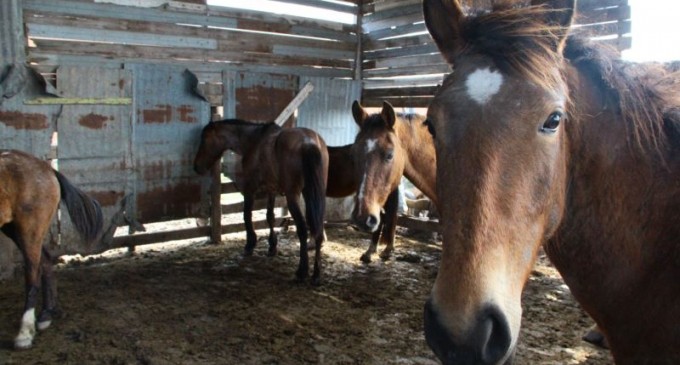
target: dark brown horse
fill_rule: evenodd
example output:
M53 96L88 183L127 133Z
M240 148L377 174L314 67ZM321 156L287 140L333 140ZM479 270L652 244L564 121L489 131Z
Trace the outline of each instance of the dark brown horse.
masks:
M379 228L381 221L380 217L381 207L394 205L394 211L389 217L396 222L396 204L387 202L400 183L402 175L406 176L413 184L419 188L436 204L437 198L435 194L436 162L433 139L425 123L425 116L397 114L389 103L385 102L380 113L368 114L356 100L352 107L354 118L360 129L355 139L353 155L356 179L362 182L357 192L353 220L361 227L373 232ZM393 249L393 240L388 242L380 256L384 259L389 257ZM377 246L373 242L361 260L370 260L370 255L376 252Z
M47 233L60 201L64 202L75 227L90 244L101 234L103 221L99 204L70 183L63 175L56 171L46 162L24 152L13 150L0 150L0 230L16 243L24 258L24 263L26 292L24 311L19 332L14 343L16 349L31 348L36 331L36 322L35 309L41 289L43 298L42 309L37 319L37 329L43 330L48 327L57 311L57 291L52 266L52 257L43 245Z
M603 330L617 364L679 364L680 360L680 76L657 64L632 64L617 60L599 47L567 35L574 11L574 0L534 0L531 7L497 7L493 12L467 16L458 0L424 0L425 24L446 60L455 67L436 94L428 110L428 119L434 129L437 158L437 192L444 236L442 259L431 296L425 307L425 333L429 345L445 364L509 364L516 346L521 320L521 294L541 244L578 301Z
M244 196L244 218L247 235L245 252L248 256L253 252L257 239L252 222L252 211L255 195L261 193L267 194L269 200L267 218L271 229L273 222L273 206L276 194L285 194L288 208L295 222L298 236L300 240L300 260L296 276L300 281L308 276L309 268L307 248L307 231L309 227L315 249L315 261L312 280L314 284L320 283L321 261L321 247L324 240L324 232L323 228L328 165L328 155L325 143L321 137L313 131L305 128L282 128L274 123L261 124L235 119L228 119L217 122L212 122L205 126L202 132L200 145L193 165L197 173L203 174L220 158L225 150L231 150L242 156L242 192ZM270 228L269 247L269 255L276 255L277 249L276 235ZM301 192L305 201L306 211L304 217L298 202Z

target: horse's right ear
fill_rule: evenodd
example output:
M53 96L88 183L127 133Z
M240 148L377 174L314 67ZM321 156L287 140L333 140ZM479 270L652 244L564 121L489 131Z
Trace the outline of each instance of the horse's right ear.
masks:
M364 121L367 119L368 115L361 105L359 103L356 99L352 105L352 112L354 119L356 123L359 127L362 127Z
M464 14L461 6L458 0L423 0L423 10L425 22L428 30L438 47L441 53L450 64L453 64L453 59L458 50L464 49L464 41L461 30Z

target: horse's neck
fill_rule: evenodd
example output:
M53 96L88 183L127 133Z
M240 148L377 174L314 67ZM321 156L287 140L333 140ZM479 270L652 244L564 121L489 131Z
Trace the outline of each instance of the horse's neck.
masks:
M434 144L431 137L425 128L421 128L417 121L411 122L400 120L396 125L400 142L406 153L406 158L404 170L404 175L429 198L436 204L438 200L436 196L436 162Z

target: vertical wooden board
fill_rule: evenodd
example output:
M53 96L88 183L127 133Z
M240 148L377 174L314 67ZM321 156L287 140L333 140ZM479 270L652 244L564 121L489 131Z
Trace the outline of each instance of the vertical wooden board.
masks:
M250 121L263 123L273 121L295 96L298 88L298 77L294 75L287 75L264 73L238 72L224 72L223 77L223 82L225 86L224 97L225 117L242 119ZM291 125L291 118L285 125Z
M134 171L131 142L132 130L132 105L101 105L64 105L57 124L58 140L57 153L59 170L73 183L99 202L103 211L105 222L105 228L109 226L111 218L119 211L122 199L133 191ZM74 66L63 66L57 70L57 95L67 98L132 98L132 71L115 68L109 68ZM87 253L91 249L96 251L97 247L86 247L68 217L68 213L62 207L59 247L53 247L54 251L61 253Z
M190 71L180 67L139 64L126 64L126 68L133 70L134 79L133 146L133 157L136 170L135 200L136 208L134 214L137 220L142 223L208 215L210 176L198 176L193 169L193 161L198 148L202 127L210 121L210 104L195 93L197 79Z
M358 129L352 117L351 108L353 100L360 100L361 94L361 82L357 80L332 79L316 77L301 77L300 84L303 85L310 81L314 86L314 90L303 104L299 107L297 126L313 129L321 135L329 146L339 146L353 143Z

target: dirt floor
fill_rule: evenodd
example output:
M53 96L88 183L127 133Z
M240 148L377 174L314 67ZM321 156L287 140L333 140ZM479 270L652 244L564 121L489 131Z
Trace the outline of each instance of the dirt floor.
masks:
M37 336L33 349L17 352L10 349L22 315L23 281L17 280L0 284L0 364L383 364L438 364L425 342L422 329L422 308L435 277L441 248L433 240L399 236L396 257L384 263L377 258L370 265L360 264L359 257L368 244L368 235L348 228L327 229L329 242L324 248L324 283L319 288L292 280L297 266L298 244L294 232L280 233L280 254L274 258L266 257L267 244L262 232L254 257L243 257L244 237L239 235L224 236L224 244L216 246L197 241L175 245L170 250L147 246L130 255L122 251L59 265L57 272L62 317ZM556 272L543 257L537 265L524 294L524 317L516 364L612 364L609 353L584 343L580 338L592 323L580 309Z

